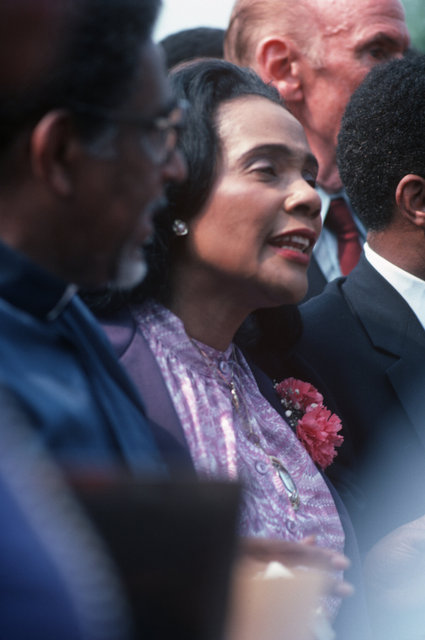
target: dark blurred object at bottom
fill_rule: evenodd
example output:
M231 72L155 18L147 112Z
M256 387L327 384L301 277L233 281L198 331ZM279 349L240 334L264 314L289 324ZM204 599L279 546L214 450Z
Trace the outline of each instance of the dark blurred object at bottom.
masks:
M73 480L73 486L83 505L106 543L117 566L134 616L137 637L155 639L183 638L187 640L218 640L224 636L231 574L236 547L236 528L240 490L238 484L195 481L145 481L132 478L98 478L94 476Z

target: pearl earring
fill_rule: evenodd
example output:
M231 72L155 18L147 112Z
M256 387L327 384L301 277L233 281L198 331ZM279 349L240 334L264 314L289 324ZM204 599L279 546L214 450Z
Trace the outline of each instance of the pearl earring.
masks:
M172 225L172 229L176 236L186 236L188 233L188 227L185 221L184 221L180 219L175 219Z

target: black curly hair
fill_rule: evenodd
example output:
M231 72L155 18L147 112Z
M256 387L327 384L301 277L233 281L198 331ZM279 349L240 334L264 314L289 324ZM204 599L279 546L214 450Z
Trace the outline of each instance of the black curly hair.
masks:
M377 231L385 229L391 222L395 206L395 194L398 183L409 172L425 178L425 55L416 54L375 67L354 93L346 109L338 138L337 159L340 175L354 209L368 230Z

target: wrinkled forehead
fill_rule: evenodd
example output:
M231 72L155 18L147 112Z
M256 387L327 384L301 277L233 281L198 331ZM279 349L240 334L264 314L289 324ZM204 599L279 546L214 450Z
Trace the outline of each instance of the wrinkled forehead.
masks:
M345 30L352 27L355 23L363 26L371 20L383 23L393 24L407 31L404 8L400 0L356 0L354 3L353 0L310 0L313 8L320 20L326 34L331 35L341 30Z
M358 0L354 3L349 0L318 0L327 9L318 17L319 30L323 34L322 42L326 51L334 57L348 52L352 55L359 56L362 51L366 51L368 46L374 43L385 48L387 58L404 55L410 45L410 37L405 19L404 9L399 0ZM336 11L336 6L340 7L341 11ZM335 11L330 11L333 6Z

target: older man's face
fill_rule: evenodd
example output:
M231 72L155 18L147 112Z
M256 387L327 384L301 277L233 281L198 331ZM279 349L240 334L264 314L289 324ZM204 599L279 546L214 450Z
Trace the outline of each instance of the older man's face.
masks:
M185 167L180 152L158 148L159 141L144 128L120 122L119 116L137 116L145 120L167 115L175 104L167 81L162 57L157 47L151 43L143 47L140 60L140 76L132 96L117 113L118 132L114 140L112 153L102 157L89 158L87 163L88 171L84 178L84 215L79 217L80 227L78 233L81 258L84 262L84 267L79 277L80 284L93 285L108 283L126 287L134 286L142 279L145 270L142 246L153 231L152 220L155 210L163 198L165 185L169 182L182 180L185 176Z
M324 30L323 42L322 65L317 69L305 68L304 86L307 92L306 98L309 108L309 129L314 130L321 139L336 147L338 133L342 116L349 99L370 69L375 65L395 57L401 57L409 45L409 37L402 4L397 0L339 0L333 3L323 1L322 25Z

